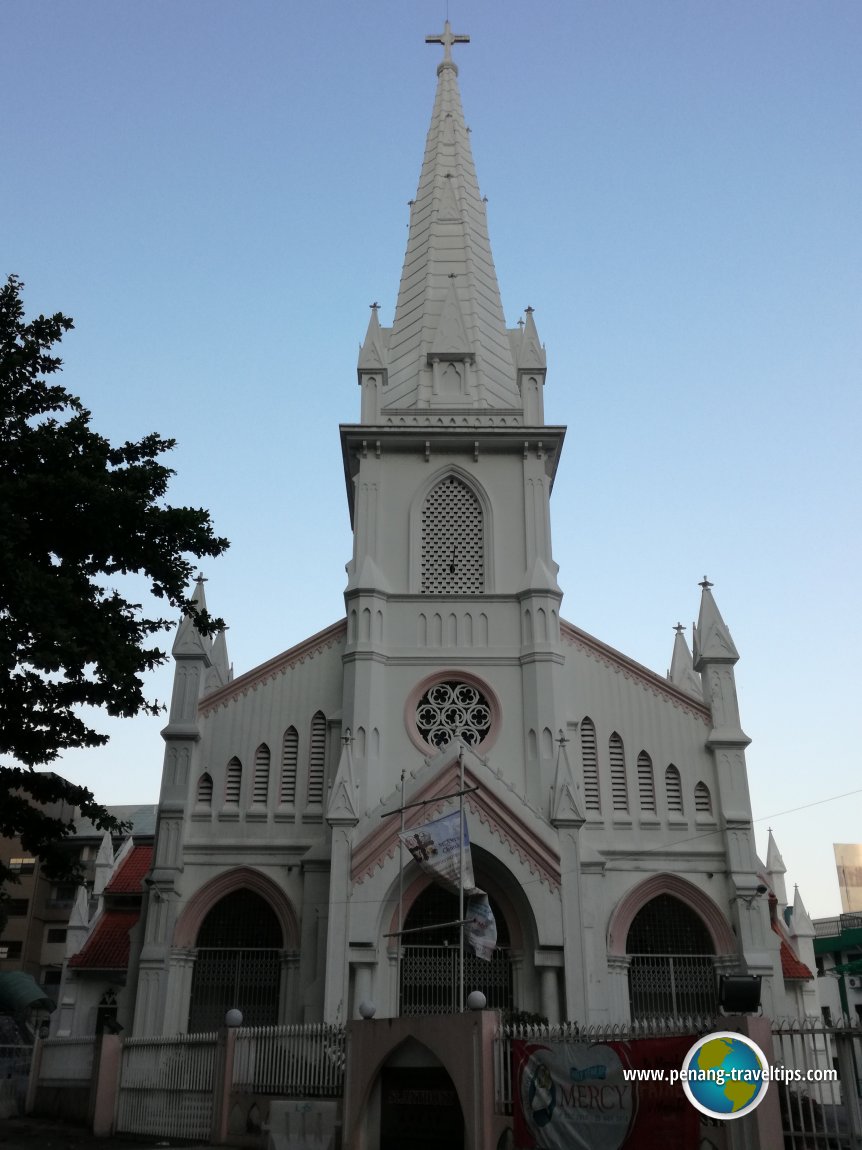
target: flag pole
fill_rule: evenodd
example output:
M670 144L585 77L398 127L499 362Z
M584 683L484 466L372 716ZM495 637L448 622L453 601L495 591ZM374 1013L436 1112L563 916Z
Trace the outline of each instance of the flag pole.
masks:
M464 997L464 857L464 754L462 745L459 755L459 772L460 852L459 910L459 918L461 922L459 930L459 1009L462 1014L465 1008Z
M405 821L404 806L405 769L402 769L400 779L400 799L401 797L399 848L399 894L398 919L397 968L397 980L399 1000L401 993L402 943L403 921L403 893L404 849L403 834Z

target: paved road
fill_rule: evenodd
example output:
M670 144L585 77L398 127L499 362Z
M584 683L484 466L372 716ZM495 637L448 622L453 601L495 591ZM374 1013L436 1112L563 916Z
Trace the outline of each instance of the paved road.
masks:
M213 1148L200 1146L190 1147L189 1143L171 1141L161 1138L143 1137L134 1139L122 1134L98 1139L87 1129L45 1119L33 1118L11 1118L0 1122L0 1150L151 1150L155 1148L182 1147L186 1150L217 1150Z

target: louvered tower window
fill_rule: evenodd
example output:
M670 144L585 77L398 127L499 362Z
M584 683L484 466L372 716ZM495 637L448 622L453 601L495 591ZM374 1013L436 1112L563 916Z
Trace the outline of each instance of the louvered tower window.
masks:
M255 761L253 787L253 804L257 806L266 806L268 801L270 765L270 750L266 744L261 744L257 749L255 756Z
M210 807L212 803L213 787L213 781L210 773L205 773L198 779L197 794L197 801L198 805Z
M612 798L613 811L628 812L628 798L624 748L622 740L618 733L614 732L609 738L609 751Z
M326 719L322 712L316 712L312 719L311 729L309 767L308 776L308 803L321 804L323 799L326 739Z
M484 529L482 508L476 495L466 484L453 474L443 479L427 495L421 515L421 592L425 594L481 594L485 591L484 568Z
M665 784L667 804L667 808L669 812L683 813L683 803L681 781L680 773L673 763L667 767L665 774Z
M227 765L225 788L225 806L238 806L240 797L242 770L242 765L240 761L237 757L233 757Z
M652 762L650 756L643 750L638 756L637 765L638 793L640 810L644 812L656 812L656 805L654 775Z
M298 761L298 734L294 726L290 726L285 732L283 739L281 773L279 793L279 804L284 805L291 805L295 803Z
M585 806L587 810L597 811L601 809L595 725L589 717L585 717L580 724L584 793Z
M697 814L713 815L711 795L708 786L703 782L698 782L695 788L695 809Z

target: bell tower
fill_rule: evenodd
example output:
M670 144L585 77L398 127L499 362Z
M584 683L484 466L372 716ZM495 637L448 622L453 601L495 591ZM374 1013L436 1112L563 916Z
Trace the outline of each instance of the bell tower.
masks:
M551 546L549 499L565 429L544 424L543 403L546 363L531 307L513 329L506 327L488 233L486 204L479 187L461 101L452 46L468 42L446 24L443 34L427 38L445 49L437 68L437 88L416 195L411 202L408 241L392 326L382 326L379 305L374 303L358 364L362 422L340 427L354 541L345 594L348 626L345 666L344 719L366 748L365 766L357 760L357 785L371 804L396 784L402 766L424 746L416 731L410 692L437 673L463 671L485 684L496 719L494 761L521 795L544 811L554 782L555 743L565 726L558 672L563 662L559 628L560 591Z

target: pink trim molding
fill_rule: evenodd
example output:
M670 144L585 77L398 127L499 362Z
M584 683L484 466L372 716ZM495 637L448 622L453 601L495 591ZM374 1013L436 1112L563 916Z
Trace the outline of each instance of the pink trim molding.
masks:
M284 893L271 878L245 865L222 873L205 884L194 894L178 919L174 932L173 946L187 948L195 946L199 930L208 912L225 896L238 890L252 890L267 901L276 915L282 930L284 950L295 950L299 948L300 933L298 921L292 905Z
M611 917L608 930L608 955L625 956L629 929L636 914L644 905L659 895L668 894L680 900L700 917L710 933L716 954L735 954L737 950L736 938L717 904L706 894L693 884L673 874L661 873L650 877L633 888L621 898Z

